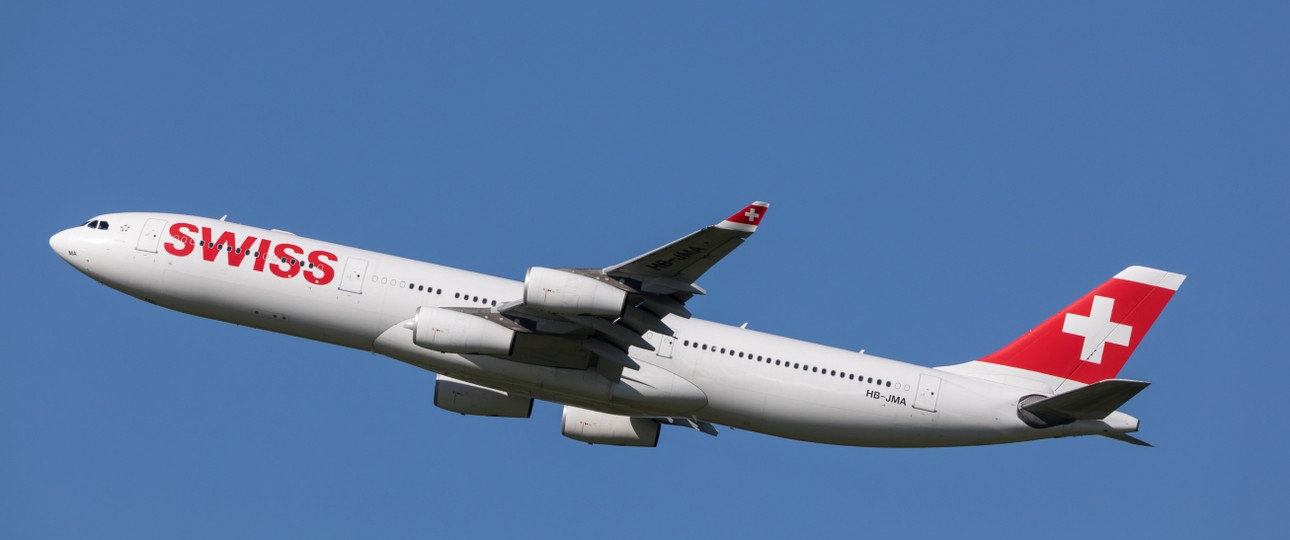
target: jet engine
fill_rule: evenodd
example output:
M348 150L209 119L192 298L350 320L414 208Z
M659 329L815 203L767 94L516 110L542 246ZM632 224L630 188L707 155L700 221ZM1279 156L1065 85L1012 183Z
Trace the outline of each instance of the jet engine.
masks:
M630 417L606 414L565 405L562 420L562 434L572 439L593 444L599 444L625 446L656 447L659 438L660 424L656 421L648 418Z
M506 392L468 383L438 374L435 387L434 402L438 407L465 415L523 418L530 417L534 401L531 397L512 395Z
M509 356L513 350L515 341L515 331L500 324L481 317L457 311L433 307L425 306L418 308L413 324L413 342L421 347L445 353L478 354Z
M626 306L627 292L611 284L588 276L561 270L539 267L530 267L526 274L524 288L524 304L553 313L614 317L622 315Z

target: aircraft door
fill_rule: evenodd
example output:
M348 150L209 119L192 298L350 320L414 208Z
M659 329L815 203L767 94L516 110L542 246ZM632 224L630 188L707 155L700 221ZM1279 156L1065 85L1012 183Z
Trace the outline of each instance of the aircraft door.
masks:
M656 351L657 356L668 358L672 357L675 339L672 337L660 334L659 344Z
M347 259L339 286L339 290L360 294L368 265L368 261L352 257Z
M154 218L150 218L146 222L142 229L136 246L136 250L153 253L157 253L158 249L159 240L167 222L166 220Z
M938 393L940 393L941 379L938 377L924 374L920 376L917 390L917 394L912 407L929 412L937 412Z

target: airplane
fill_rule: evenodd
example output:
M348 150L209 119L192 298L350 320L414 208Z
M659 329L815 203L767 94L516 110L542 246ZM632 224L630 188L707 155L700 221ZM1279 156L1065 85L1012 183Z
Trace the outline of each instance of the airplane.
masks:
M563 405L562 435L591 444L655 447L665 424L717 435L717 425L809 442L870 447L934 447L998 444L1062 437L1098 435L1150 447L1134 436L1140 421L1118 409L1150 383L1115 378L1186 277L1142 266L1130 266L993 354L955 365L928 367L697 319L685 305L692 296L706 294L697 279L756 232L770 205L758 200L725 219L630 260L600 268L528 268L522 282L215 219L166 213L114 213L101 215L50 237L51 248L74 269L124 294L179 312L377 353L435 373L434 405L464 415L529 418L535 399Z

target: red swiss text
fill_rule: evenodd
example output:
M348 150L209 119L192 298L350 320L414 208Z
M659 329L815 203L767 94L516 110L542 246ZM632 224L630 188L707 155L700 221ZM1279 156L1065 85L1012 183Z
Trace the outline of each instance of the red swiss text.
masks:
M199 227L191 223L176 222L169 227L170 240L165 243L164 250L172 256L187 257L199 250L203 261L215 262L222 253L229 266L242 267L247 259L251 259L250 269L257 272L268 271L278 277L289 279L301 274L310 284L323 285L332 282L336 274L332 264L338 261L338 256L328 251L316 250L306 252L302 246L284 242L275 244L270 240L248 236L240 239L231 231L219 232L217 238L211 227Z

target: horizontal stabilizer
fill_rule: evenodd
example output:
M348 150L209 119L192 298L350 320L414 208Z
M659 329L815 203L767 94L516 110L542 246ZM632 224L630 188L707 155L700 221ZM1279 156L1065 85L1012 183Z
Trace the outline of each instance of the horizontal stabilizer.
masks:
M1149 447L1153 447L1153 445L1135 437L1122 433L1108 433L1103 435L1107 437L1125 442L1131 444Z
M1028 413L1045 425L1052 426L1065 424L1080 420L1101 420L1108 416L1150 384L1147 382L1117 379L1108 379L1071 391L1053 396L1023 402L1020 407L1024 413Z

